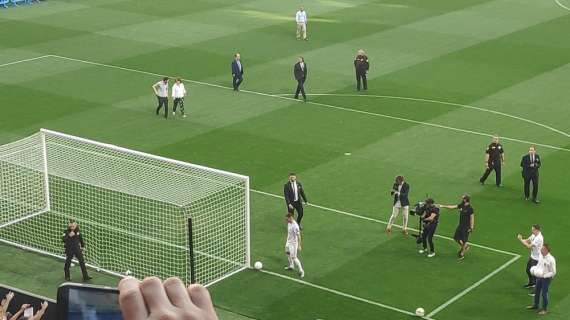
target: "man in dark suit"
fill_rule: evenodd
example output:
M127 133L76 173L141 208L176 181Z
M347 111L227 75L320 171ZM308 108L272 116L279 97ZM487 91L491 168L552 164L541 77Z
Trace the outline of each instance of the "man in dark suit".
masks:
M301 183L298 181L295 173L289 173L289 180L284 186L284 197L286 202L288 213L294 213L295 209L297 212L297 217L296 221L301 229L301 221L303 217L303 206L301 202L301 197L306 204L308 204L307 198L304 192L304 189Z
M369 69L369 63L368 58L365 53L361 48L357 53L357 56L355 57L354 64L356 72L357 86L357 90L360 91L361 89L361 81L364 90L367 90L367 73Z
M525 200L529 200L530 188L530 183L532 182L533 187L532 198L533 203L540 203L537 197L538 193L539 177L539 169L541 166L541 161L540 156L536 154L535 147L531 146L527 155L524 155L521 160L520 166L522 167L522 176L524 180L524 188Z
M85 247L85 244L82 235L79 230L76 220L70 220L67 230L64 233L62 239L65 244L65 250L66 258L64 267L65 279L66 281L70 281L70 266L74 255L77 259L81 268L82 273L84 282L91 280L92 278L88 275L83 255L83 251Z
M233 81L233 90L235 91L239 91L239 87L240 85L243 81L243 66L240 59L241 58L239 53L236 53L233 60L231 65Z
M390 234L391 232L392 225L400 212L401 210L403 214L403 233L407 235L408 233L407 229L409 213L409 202L408 195L410 188L409 184L405 182L403 176L397 176L394 184L390 193L393 197L393 207L392 214L389 220L388 224L386 228L386 233Z
M297 62L294 66L294 76L298 83L297 88L295 94L295 99L298 99L299 95L299 93L301 93L304 101L306 102L306 96L304 86L307 76L307 66L305 62L303 57L299 57Z

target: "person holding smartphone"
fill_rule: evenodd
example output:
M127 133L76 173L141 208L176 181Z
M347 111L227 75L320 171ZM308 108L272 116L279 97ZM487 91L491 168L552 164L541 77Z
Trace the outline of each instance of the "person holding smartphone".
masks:
M69 223L67 230L64 233L62 239L65 245L65 249L66 259L64 267L65 278L66 282L71 280L70 275L70 267L73 257L76 257L79 262L81 269L83 277L83 281L86 282L92 279L88 274L87 271L83 255L85 244L76 221L70 218Z

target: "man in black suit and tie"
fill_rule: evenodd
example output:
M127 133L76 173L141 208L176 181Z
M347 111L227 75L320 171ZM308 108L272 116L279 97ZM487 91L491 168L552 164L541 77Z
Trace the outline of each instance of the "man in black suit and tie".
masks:
M403 176L397 176L394 184L390 193L393 197L393 207L392 214L389 220L388 224L386 228L386 233L390 234L391 232L392 225L400 212L402 210L403 218L403 226L402 230L405 235L409 234L407 228L408 223L409 211L409 202L408 195L410 188L409 184L405 182Z
M233 60L231 65L233 81L233 90L235 91L239 91L239 87L240 85L243 81L243 66L240 59L240 54L236 53Z
M522 167L522 176L524 180L524 188L525 200L529 200L530 188L531 181L533 186L532 201L535 203L540 203L537 197L538 193L539 177L539 169L541 166L541 160L539 155L535 151L535 147L531 146L527 155L525 155L522 157L520 166Z
M306 96L304 86L307 76L307 66L305 62L303 57L299 57L297 62L294 66L294 76L298 83L297 88L295 94L295 99L298 99L299 95L299 93L301 93L304 101L306 102Z
M284 197L286 202L288 213L294 213L295 209L297 212L297 217L296 221L301 229L301 221L303 217L303 206L301 202L301 197L306 204L308 204L307 198L304 192L304 189L301 183L298 181L295 173L289 173L289 180L284 186Z

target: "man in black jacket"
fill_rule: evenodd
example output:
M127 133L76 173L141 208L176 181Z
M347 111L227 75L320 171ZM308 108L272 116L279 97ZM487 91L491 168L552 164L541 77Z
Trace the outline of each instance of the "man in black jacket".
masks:
M304 189L301 183L298 181L295 173L289 173L289 180L284 186L284 197L286 202L288 213L294 213L295 209L297 212L297 217L296 221L301 229L301 221L303 217L303 206L301 202L301 197L306 204L308 204L307 198L304 192Z
M358 51L354 61L355 71L356 69L357 90L360 91L361 89L361 82L362 80L363 89L367 91L367 78L366 76L369 69L369 63L368 58L365 54L364 50L360 49Z
M83 277L84 282L88 281L92 278L88 275L83 255L83 251L85 244L76 221L72 219L69 221L69 225L63 236L63 241L65 244L65 249L66 259L64 268L65 276L65 281L71 281L69 269L73 258L75 256L79 262L81 269Z
M299 95L299 93L301 93L304 101L306 102L306 96L304 86L307 76L307 66L304 61L304 57L299 57L297 62L294 66L294 76L298 83L295 94L295 99L298 99Z
M403 233L407 235L408 233L407 229L409 213L409 203L408 194L410 189L409 184L405 182L403 176L397 176L394 184L390 193L393 197L393 207L392 214L389 220L386 231L389 235L391 232L392 225L400 212L401 210L403 214Z
M499 138L496 134L493 138L492 143L487 147L485 157L485 167L486 169L483 175L480 179L480 183L483 185L490 174L494 169L496 177L496 184L499 188L501 185L501 167L505 162L504 151L503 147L499 142Z
M541 161L540 156L536 154L535 147L531 146L527 155L524 155L521 160L520 166L522 167L522 176L524 180L524 190L525 200L529 200L530 190L529 191L531 181L533 185L532 200L533 202L538 204L539 202L537 197L538 193L539 179L539 169L541 166Z

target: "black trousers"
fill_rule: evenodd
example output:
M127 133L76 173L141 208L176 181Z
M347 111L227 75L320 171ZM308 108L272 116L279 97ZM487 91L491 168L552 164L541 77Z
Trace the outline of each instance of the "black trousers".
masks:
M165 109L165 113L164 117L167 118L168 116L168 97L159 97L157 96L158 101L158 105L156 110L156 114L158 115L160 111L160 109L164 106Z
M536 283L536 278L532 275L530 271L531 267L535 266L538 264L538 260L535 260L531 258L530 257L527 263L526 270L526 271L528 278L528 285L535 285Z
M366 90L367 90L367 82L366 71L356 71L357 88L360 92L361 88L361 83L362 81L363 89Z
M435 250L433 240L434 235L437 227L437 223L431 223L426 225L425 224L424 229L422 235L422 242L424 250L427 249L429 243L429 247L431 252L435 252Z
M88 278L88 275L82 251L80 250L73 250L75 251L67 252L66 250L66 258L64 268L65 277L70 279L70 267L73 257L75 256L79 262L79 263L82 273L84 279Z
M182 115L184 115L184 98L175 98L173 104L173 112L176 112L178 105L180 105L180 110Z
M295 95L295 99L298 99L299 95L299 93L301 93L304 100L306 100L306 96L304 86L305 79L297 79L298 84L296 90Z
M524 178L524 192L525 198L529 198L530 190L530 184L532 181L532 199L535 200L537 199L539 184L539 177L538 173L533 173L535 174L530 174L524 175L523 180Z
M293 207L293 209L292 210L289 206L288 208L288 212L293 213L296 211L297 213L297 218L296 220L300 227L301 225L301 221L303 217L304 213L304 210L302 205L301 200L297 201L294 201L291 203Z
M482 183L486 182L485 181L493 170L495 171L496 180L496 184L497 186L501 185L501 164L498 160L497 162L488 163L490 164L480 179L481 184Z
M237 74L233 76L233 89L236 91L240 90L239 89L239 87L243 81L243 76L239 74Z

